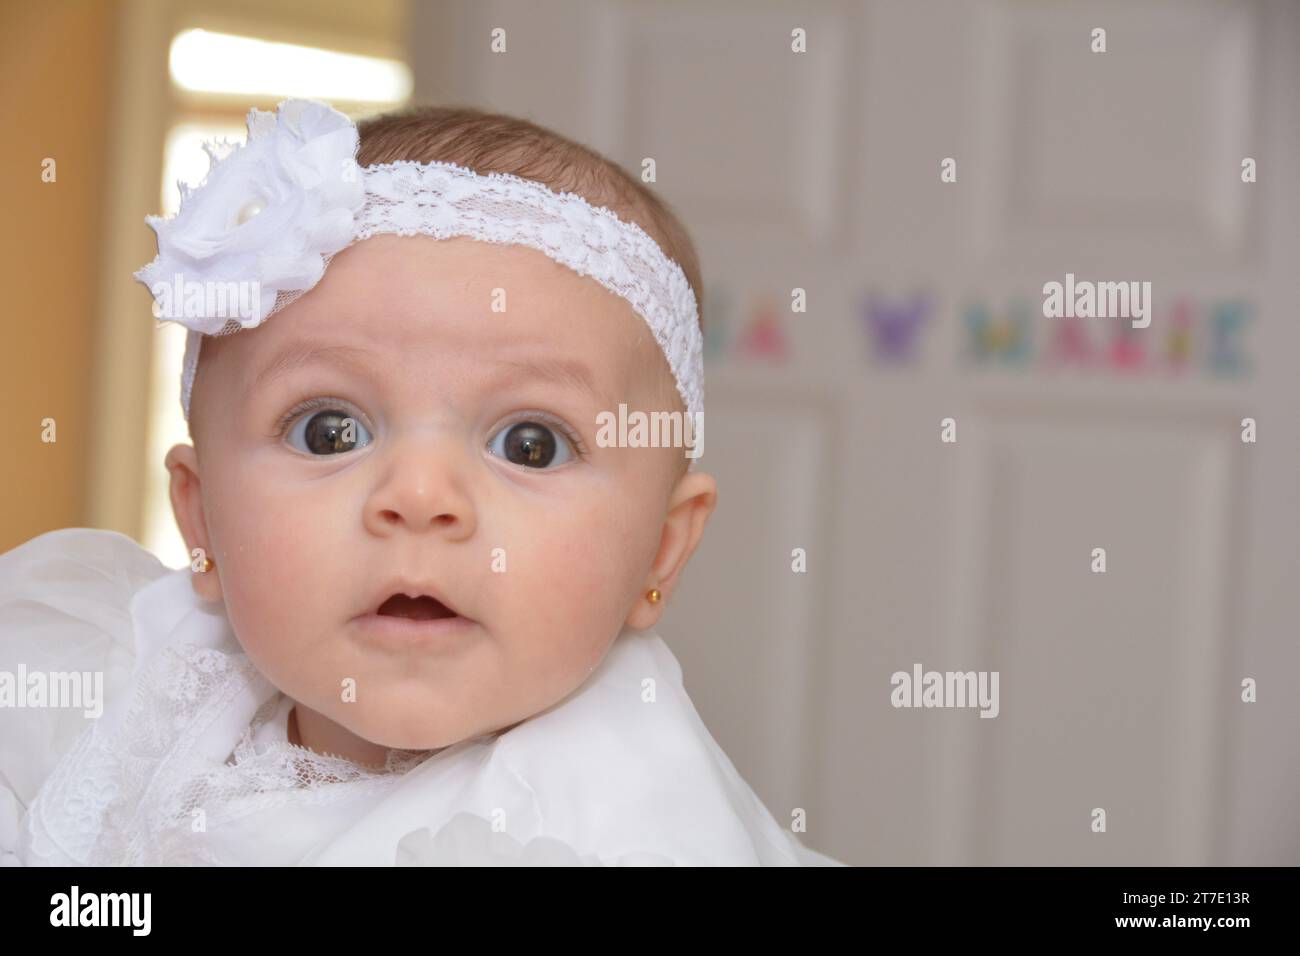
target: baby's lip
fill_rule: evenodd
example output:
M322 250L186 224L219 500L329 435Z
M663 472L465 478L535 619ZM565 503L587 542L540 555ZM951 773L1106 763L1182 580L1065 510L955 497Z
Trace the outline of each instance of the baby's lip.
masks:
M411 578L402 577L394 579L376 591L371 603L361 616L378 615L384 604L397 595L404 595L409 598L430 598L442 605L451 615L438 615L443 617L456 616L468 618L446 598L441 588L431 582Z

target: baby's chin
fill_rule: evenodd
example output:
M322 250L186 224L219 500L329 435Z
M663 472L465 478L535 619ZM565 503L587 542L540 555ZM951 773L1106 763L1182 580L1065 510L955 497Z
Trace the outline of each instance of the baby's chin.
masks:
M436 715L430 707L386 707L381 714L368 714L354 710L340 718L333 715L328 715L351 733L375 745L391 749L411 751L441 750L466 741L494 735L521 723L519 719L491 720L466 720L464 714L448 719Z

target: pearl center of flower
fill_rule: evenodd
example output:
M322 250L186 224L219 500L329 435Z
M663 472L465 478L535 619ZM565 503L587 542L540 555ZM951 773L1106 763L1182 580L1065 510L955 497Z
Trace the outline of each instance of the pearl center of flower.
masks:
M239 210L236 217L236 225L241 225L250 220L263 211L265 207L265 203L263 199L259 197L248 201Z

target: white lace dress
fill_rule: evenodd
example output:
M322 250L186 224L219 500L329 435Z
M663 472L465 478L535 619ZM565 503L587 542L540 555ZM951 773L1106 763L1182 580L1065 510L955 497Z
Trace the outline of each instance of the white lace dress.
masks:
M186 569L170 570L128 537L113 532L74 528L43 534L0 557L0 681L7 671L13 693L18 674L103 673L103 714L87 718L82 707L0 706L0 863L11 865L164 865L679 864L834 865L836 861L806 848L769 813L707 731L682 687L680 667L665 643L652 631L624 631L587 681L564 701L504 733L468 740L435 752L392 751L382 772L311 752L288 742L287 718L293 703L270 684L243 653L220 606L198 600ZM656 680L656 701L644 704L640 690L645 677Z

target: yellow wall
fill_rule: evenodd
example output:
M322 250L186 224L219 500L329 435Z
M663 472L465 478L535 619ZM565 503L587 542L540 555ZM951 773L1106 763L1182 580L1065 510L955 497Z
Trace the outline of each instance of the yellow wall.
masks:
M0 289L4 289L0 382L7 427L1 453L4 495L0 510L0 552L45 531L85 524L89 477L87 473L99 250L106 173L99 162L107 142L115 5L88 0L61 2L0 4L0 86L5 100L3 145L0 149L0 181L3 185L4 226L0 229ZM57 182L41 182L42 160L47 156L56 160ZM57 442L41 442L41 420L55 418Z
M72 525L107 528L140 538L153 326L148 295L130 276L156 251L143 216L157 212L162 140L177 105L165 75L167 47L176 30L192 26L257 34L290 42L333 45L343 36L351 48L387 53L406 39L406 0L363 0L322 4L311 0L43 0L39 2L0 2L0 90L6 105L0 151L0 287L3 291L0 404L9 423L0 446L0 553L44 532ZM41 160L48 156L57 160L57 182L41 182ZM57 442L41 442L41 421L55 418Z

